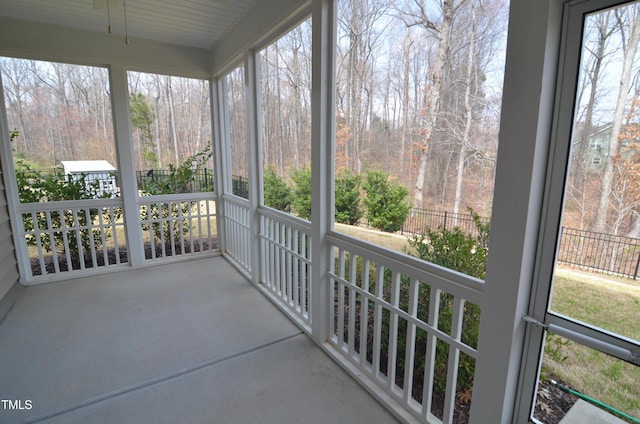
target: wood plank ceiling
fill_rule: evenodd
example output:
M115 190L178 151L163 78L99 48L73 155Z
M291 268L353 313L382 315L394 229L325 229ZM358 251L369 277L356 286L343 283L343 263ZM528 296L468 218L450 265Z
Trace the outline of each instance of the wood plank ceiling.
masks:
M112 34L128 35L130 39L139 38L175 44L208 49L227 32L258 0L0 0L0 16L12 18L46 23L86 30L108 32L110 22Z

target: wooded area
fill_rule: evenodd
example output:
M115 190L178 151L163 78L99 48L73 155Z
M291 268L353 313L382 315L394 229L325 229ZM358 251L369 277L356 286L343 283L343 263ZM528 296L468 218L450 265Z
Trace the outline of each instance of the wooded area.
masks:
M490 216L493 191L494 168L497 152L508 7L507 0L457 0L435 1L409 0L339 0L336 72L336 168L359 174L372 169L384 170L410 190L414 206L460 212L470 207L482 215ZM581 77L579 82L565 223L573 227L633 236L640 235L639 150L638 146L640 71L636 58L640 28L637 4L596 14L586 20ZM104 159L116 163L107 69L4 58L0 61L10 128L20 132L13 147L15 157L28 159L36 167L49 168L69 159ZM290 182L292 169L310 164L311 94L311 25L310 18L258 52L263 162ZM203 150L211 139L208 82L199 80L129 72L132 125L138 170L165 169ZM226 75L232 174L247 177L244 67ZM610 125L606 143L594 144L594 134Z

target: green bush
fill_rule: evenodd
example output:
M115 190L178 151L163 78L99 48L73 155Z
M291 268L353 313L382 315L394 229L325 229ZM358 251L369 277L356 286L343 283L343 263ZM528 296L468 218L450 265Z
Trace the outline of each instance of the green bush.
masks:
M206 185L197 180L198 176L205 167L207 162L212 157L212 147L210 142L203 150L186 159L183 163L178 165L169 164L169 176L155 177L151 174L143 178L140 185L140 190L146 195L176 194L193 192L193 187L201 187Z
M357 224L363 214L360 204L360 195L361 177L358 175L354 175L347 169L338 173L335 180L335 220L340 223L351 225Z
M441 226L436 230L427 229L423 235L411 237L408 242L414 250L412 254L422 259L481 279L485 279L490 225L482 222L480 217L469 207L477 232L477 236L464 233L459 227L449 230ZM473 347L477 347L481 312L479 306L465 301L463 314L462 335L462 342ZM437 341L437 347L435 369L435 384L437 390L444 390L446 384L447 362L449 347L445 342ZM440 299L438 329L450 335L453 312L454 297L448 293L442 293ZM475 360L461 353L460 358L458 380L458 387L460 391L469 390L472 386L475 369ZM425 290L419 297L419 305L429 305L430 291ZM426 343L427 335L421 329L417 334L418 343ZM423 363L424 357L416 358L416 363ZM417 352L424 352L418 348Z
M291 202L293 194L291 189L284 180L277 172L274 167L270 166L265 169L263 178L264 200L264 205L285 212L289 212L291 207Z
M291 206L294 211L299 217L310 221L312 212L311 209L312 198L311 187L311 169L310 165L305 167L297 168L292 169L292 179L294 183L293 198L291 204Z
M157 156L153 148L151 126L155 119L155 114L149 105L145 96L141 93L130 93L130 112L132 127L138 131L141 140L141 156L146 164L153 164L157 162Z
M178 245L182 237L190 231L189 219L185 218L178 220L171 218L187 217L193 202L180 202L174 201L169 203L153 203L140 209L140 217L144 223L141 228L145 231L152 230L157 241L164 239L167 244L173 242L174 246ZM146 178L142 180L141 189L144 195L155 195L185 193L192 192L191 188L196 182L197 171L204 167L213 153L209 143L206 148L188 158L181 164L177 166L169 164L169 177L160 179ZM161 222L156 222L161 219Z
M80 227L80 230L74 232L53 231L53 238L47 233L43 233L38 236L32 235L26 237L27 245L34 246L40 245L50 253L55 245L57 252L63 252L65 247L65 239L71 255L77 255L81 246L84 252L89 252L92 246L99 248L102 244L102 234L100 229L93 229L83 228L93 223L98 216L99 212L98 208L91 208L88 215L84 213L74 213L70 210L50 212L49 218L45 212L23 214L24 230L31 233L36 227L42 230L49 230L67 227ZM56 168L53 173L37 170L22 160L17 160L15 167L15 171L19 197L21 203L36 203L40 202L105 198L112 197L107 191L99 196L100 181L87 182L85 174L75 178L69 175L65 175L62 169ZM105 229L105 239L111 237L110 233ZM116 220L122 212L117 210Z
M469 208L469 212L472 216L478 235L474 236L463 232L458 226L449 231L441 226L436 230L426 229L423 235L412 236L408 241L409 245L416 251L415 255L426 261L434 263L481 279L485 279L486 271L486 263L488 251L489 223L483 223L479 215Z
M443 227L433 231L427 229L424 235L412 237L409 242L413 248L411 254L425 260L483 279L486 273L486 262L489 234L489 224L483 224L477 214L470 210L479 235L464 234L459 228L448 230ZM477 348L481 312L479 306L465 301L463 309L462 342L472 347ZM427 363L425 356L429 335L423 329L416 329L416 339L414 369L414 395L419 401L422 390L421 385ZM446 390L446 378L448 374L449 345L437 339L434 365L434 391L441 395ZM458 393L468 394L472 387L475 370L475 360L462 352L459 357L457 386ZM451 335L454 301L454 295L441 291L438 304L438 330ZM397 354L396 375L399 380L403 380L407 335L407 322L400 317L397 329ZM381 371L388 374L387 365L390 330L390 313L385 309L382 316L381 335ZM427 322L431 297L435 293L434 289L421 284L418 294L416 316ZM409 277L402 275L399 282L399 308L407 312L411 282ZM382 295L384 299L390 299L394 291L392 270L384 269ZM356 284L361 285L362 259L357 257ZM377 293L376 280L371 279L369 289L370 293ZM368 273L372 276L376 271L374 264L370 263ZM369 304L369 319L373 318L374 310L372 304ZM349 263L349 254L344 262Z
M410 211L410 206L407 201L408 195L408 188L390 180L389 174L383 171L376 170L374 171L368 171L366 180L363 185L366 195L363 201L365 206L366 214L369 224L375 228L388 232L394 232L401 229Z

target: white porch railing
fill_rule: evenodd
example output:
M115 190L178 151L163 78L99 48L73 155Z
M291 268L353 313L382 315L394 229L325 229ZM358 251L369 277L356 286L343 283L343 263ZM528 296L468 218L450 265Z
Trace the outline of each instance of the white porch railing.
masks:
M477 352L478 329L485 285L479 280L333 231L326 235L332 254L328 274L329 305L325 312L329 318L329 338L325 345L327 351L385 403L419 422L438 423L454 423L456 411L470 410ZM259 288L310 335L312 322L311 299L311 223L261 206L257 210L259 221L259 246L250 245L250 209L247 200L224 196L226 253L249 276L252 252L259 252Z
M477 328L468 328L479 321L484 287L482 281L331 231L326 237L332 254L328 271L329 308L325 311L330 323L327 351L346 367L355 370L354 375L373 392L382 393L422 422L454 422L457 401L470 405L477 348ZM31 257L28 283L62 274L101 272L108 268L128 265L128 254L122 217L122 199L95 199L74 201L22 204L18 207L23 239ZM247 273L251 272L252 252L259 251L260 289L305 330L311 334L311 277L312 261L310 223L266 208L258 208L259 224L259 249L251 243L249 202L233 196L224 196L226 254ZM147 261L182 255L210 254L217 251L215 202L220 201L212 192L138 198L142 239L148 241Z
M235 196L225 195L221 198L224 203L225 254L239 266L242 271L249 275L251 271L250 227L250 217L249 202L245 199L239 198Z
M18 228L22 229L20 240L24 240L22 260L30 262L25 264L26 282L51 279L52 274L75 273L95 271L101 268L119 266L128 262L126 242L124 235L124 224L122 220L122 201L118 199L98 199L94 200L61 201L24 204L18 205L17 210L20 221Z
M145 248L145 260L154 260L179 256L208 254L218 251L215 201L217 197L212 193L189 193L143 197L139 198L138 203L140 218L140 226Z
M264 208L260 208L259 212L260 216L261 262L261 282L268 295L273 299L294 319L304 328L311 332L311 289L310 285L311 273L311 230L309 222Z
M435 266L395 252L391 252L341 234L333 233L328 236L334 255L330 272L330 299L334 300L329 312L332 329L329 342L340 356L356 369L362 381L376 391L382 390L421 421L453 423L456 400L470 405L477 344L477 328L482 297L483 285L479 280Z
M24 241L21 255L26 283L36 283L61 278L68 278L70 274L105 272L105 269L129 264L129 250L126 240L126 224L123 218L123 199L117 198L33 203L17 205L17 215L21 221L18 228L22 229L19 239ZM215 199L214 193L193 193L139 198L138 205L140 215L139 230L144 243L146 260L156 260L178 256L211 254L218 252Z

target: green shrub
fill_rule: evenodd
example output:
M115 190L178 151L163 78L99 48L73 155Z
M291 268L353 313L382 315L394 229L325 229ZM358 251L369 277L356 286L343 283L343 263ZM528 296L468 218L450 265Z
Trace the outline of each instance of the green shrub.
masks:
M310 165L305 167L297 168L292 169L292 179L294 183L293 198L291 204L291 206L295 213L302 219L311 220L312 211L311 210L312 197L311 188L311 169Z
M182 237L190 231L189 219L185 218L179 220L173 219L181 216L187 217L193 202L179 202L175 201L168 203L153 203L140 209L140 217L144 223L141 228L145 231L152 230L157 241L164 239L167 244L173 242L174 246L178 245ZM190 157L178 166L169 165L169 177L160 179L146 178L142 180L141 189L144 195L155 195L185 193L192 192L191 188L196 181L197 171L203 168L212 155L211 145L209 143L206 148ZM161 219L161 222L156 222Z
M469 207L477 232L477 236L465 233L458 227L449 230L441 226L436 230L427 229L423 235L411 237L408 242L414 250L414 255L422 259L481 279L485 279L490 225L482 222L480 217ZM462 333L462 342L473 347L477 347L479 331L481 310L477 305L465 301L463 314ZM438 340L437 345L435 372L435 384L437 390L444 390L446 384L447 362L449 347L446 343ZM440 298L439 317L438 329L450 335L453 312L454 297L448 293L442 293ZM472 387L476 361L466 355L460 355L458 382L459 391L466 391ZM421 294L418 305L429 305L430 290ZM425 344L427 336L421 329L417 334L417 340ZM417 358L415 363L421 363L425 358Z
M486 259L489 235L489 224L483 224L477 214L470 210L479 235L464 234L459 228L448 230L442 227L435 231L426 231L424 235L411 237L412 254L426 260L483 279L486 272ZM426 359L426 347L430 337L425 330L417 328L416 333L415 358L413 372L414 379L413 396L420 402L422 394L425 365L431 365ZM481 312L479 306L465 301L463 312L461 341L469 346L477 348ZM442 395L446 388L446 378L449 372L449 344L437 339L434 365L434 389L436 394ZM462 352L459 357L457 385L458 393L467 397L472 387L475 370L475 360ZM365 270L361 256L356 258L355 276L350 275L350 254L346 253L342 270L339 258L335 258L335 268L338 275L343 274L356 285L362 288L363 272L367 272L371 276L376 275L376 266L372 261ZM397 329L397 363L392 365L396 367L396 382L401 385L404 378L405 359L408 326L407 321L399 317ZM438 329L447 334L451 334L454 303L454 295L440 291L438 306ZM391 330L391 315L385 307L382 312L380 331L380 371L388 375L388 354ZM428 321L431 296L435 296L435 289L425 284L420 283L418 292L416 316L423 321ZM401 275L399 281L398 307L405 312L409 310L411 279L407 276ZM380 283L383 300L392 299L394 276L392 270L384 268ZM375 311L373 302L362 302L361 307L368 307L368 325L372 327ZM369 293L374 294L378 293L378 278L369 278ZM369 337L367 360L372 361L372 336ZM345 316L349 304L345 298ZM347 335L347 330L345 326L345 342Z
M265 169L263 178L264 200L264 205L285 212L289 212L291 207L291 201L293 194L291 189L284 180L277 172L274 167L270 166Z
M360 204L360 195L361 177L358 175L354 175L347 169L338 173L335 180L335 220L340 223L351 225L357 224L363 214Z
M436 230L426 229L423 235L412 236L408 241L409 245L415 250L415 256L428 261L484 280L486 273L486 261L488 252L489 224L483 223L479 215L469 208L469 212L472 216L478 235L474 236L463 232L458 226L450 230L441 226Z
M93 229L83 228L93 223L98 216L99 212L98 208L91 208L88 215L84 213L74 213L70 210L50 212L49 217L44 211L33 214L27 213L23 215L24 228L27 233L34 230L36 225L40 230L79 227L83 229L73 232L55 231L52 238L49 233L43 233L38 236L31 235L26 238L27 245L38 246L38 241L46 251L51 252L55 246L57 252L64 252L65 240L71 255L77 255L81 246L84 252L89 252L92 246L99 248L102 244L102 234L100 229ZM22 160L17 160L15 167L15 171L19 197L21 203L36 203L40 202L105 198L111 197L111 193L106 192L99 195L100 182L96 180L89 183L86 179L86 175L75 177L65 174L61 168L56 168L53 173L45 172L35 169ZM111 237L110 233L105 229L105 239ZM116 219L120 216L121 212L118 208Z
M370 225L383 231L394 232L401 229L410 211L410 206L407 201L408 195L408 188L390 180L389 174L383 171L376 170L367 172L367 178L363 185L366 195L363 201L366 211L367 218Z
M141 93L130 93L130 114L132 127L138 131L141 140L141 156L146 164L153 164L157 162L157 156L153 148L151 126L155 119L155 114L149 105L145 96Z
M210 142L203 150L186 159L183 163L176 166L169 163L169 176L155 177L151 174L143 178L140 185L141 192L146 195L155 195L170 194L189 193L193 191L193 187L200 187L206 185L200 183L197 179L201 172L205 167L207 162L212 156L212 148Z

